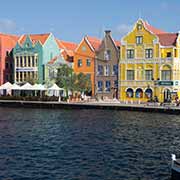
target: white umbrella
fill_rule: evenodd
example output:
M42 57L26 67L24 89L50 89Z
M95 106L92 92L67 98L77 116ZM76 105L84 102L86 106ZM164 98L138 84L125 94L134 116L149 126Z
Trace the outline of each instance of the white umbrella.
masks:
M12 85L13 86L10 82L6 82L6 83L0 86L1 91L2 90L11 89Z
M59 86L56 85L58 84L53 84L53 86L49 88L48 87L49 94L48 92L49 96L60 96L60 90L64 90L64 89L59 87Z
M19 88L22 90L33 90L33 86L29 83L28 82Z
M43 91L47 89L43 86L45 85L39 84L34 84L32 87L33 90L38 90Z
M19 85L15 84L13 84L11 88L13 90L21 90L21 87Z
M50 90L64 90L64 89L59 87L59 86L56 85L58 84L53 84L53 86L47 89Z
M12 84L10 82L6 82L6 83L0 86L0 90L3 90L1 91L0 92L0 94L3 95L11 94L11 90Z

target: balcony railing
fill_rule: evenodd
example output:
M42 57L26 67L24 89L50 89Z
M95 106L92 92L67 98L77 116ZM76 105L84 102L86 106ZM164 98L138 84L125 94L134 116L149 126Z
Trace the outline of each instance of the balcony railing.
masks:
M152 58L148 59L150 58L146 59L144 58L140 58L128 59L120 60L120 64L137 64L142 63L140 64L153 63L162 63L160 64L165 63L172 63L173 61L180 60L180 58L166 57L168 58Z

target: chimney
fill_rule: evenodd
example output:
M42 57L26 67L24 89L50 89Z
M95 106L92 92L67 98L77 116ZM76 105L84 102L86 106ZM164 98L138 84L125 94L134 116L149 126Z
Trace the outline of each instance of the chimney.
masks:
M105 34L108 35L110 35L111 34L111 30L105 30Z

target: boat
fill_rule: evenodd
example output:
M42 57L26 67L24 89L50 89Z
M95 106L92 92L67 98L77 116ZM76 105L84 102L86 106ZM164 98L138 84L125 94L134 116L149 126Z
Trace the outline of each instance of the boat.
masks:
M176 159L176 155L174 154L172 154L172 158L171 171L171 180L180 180L180 159Z

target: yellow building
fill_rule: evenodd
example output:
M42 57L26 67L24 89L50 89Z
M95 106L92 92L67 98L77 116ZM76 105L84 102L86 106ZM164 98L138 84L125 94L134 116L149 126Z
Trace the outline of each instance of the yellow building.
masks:
M146 21L139 19L135 24L131 32L129 32L126 36L122 38L121 44L120 59L120 71L119 75L120 83L120 101L139 102L146 102L151 99L157 99L158 97L159 102L163 102L174 99L180 91L180 37L178 33L168 33L161 30L157 29L150 25Z

